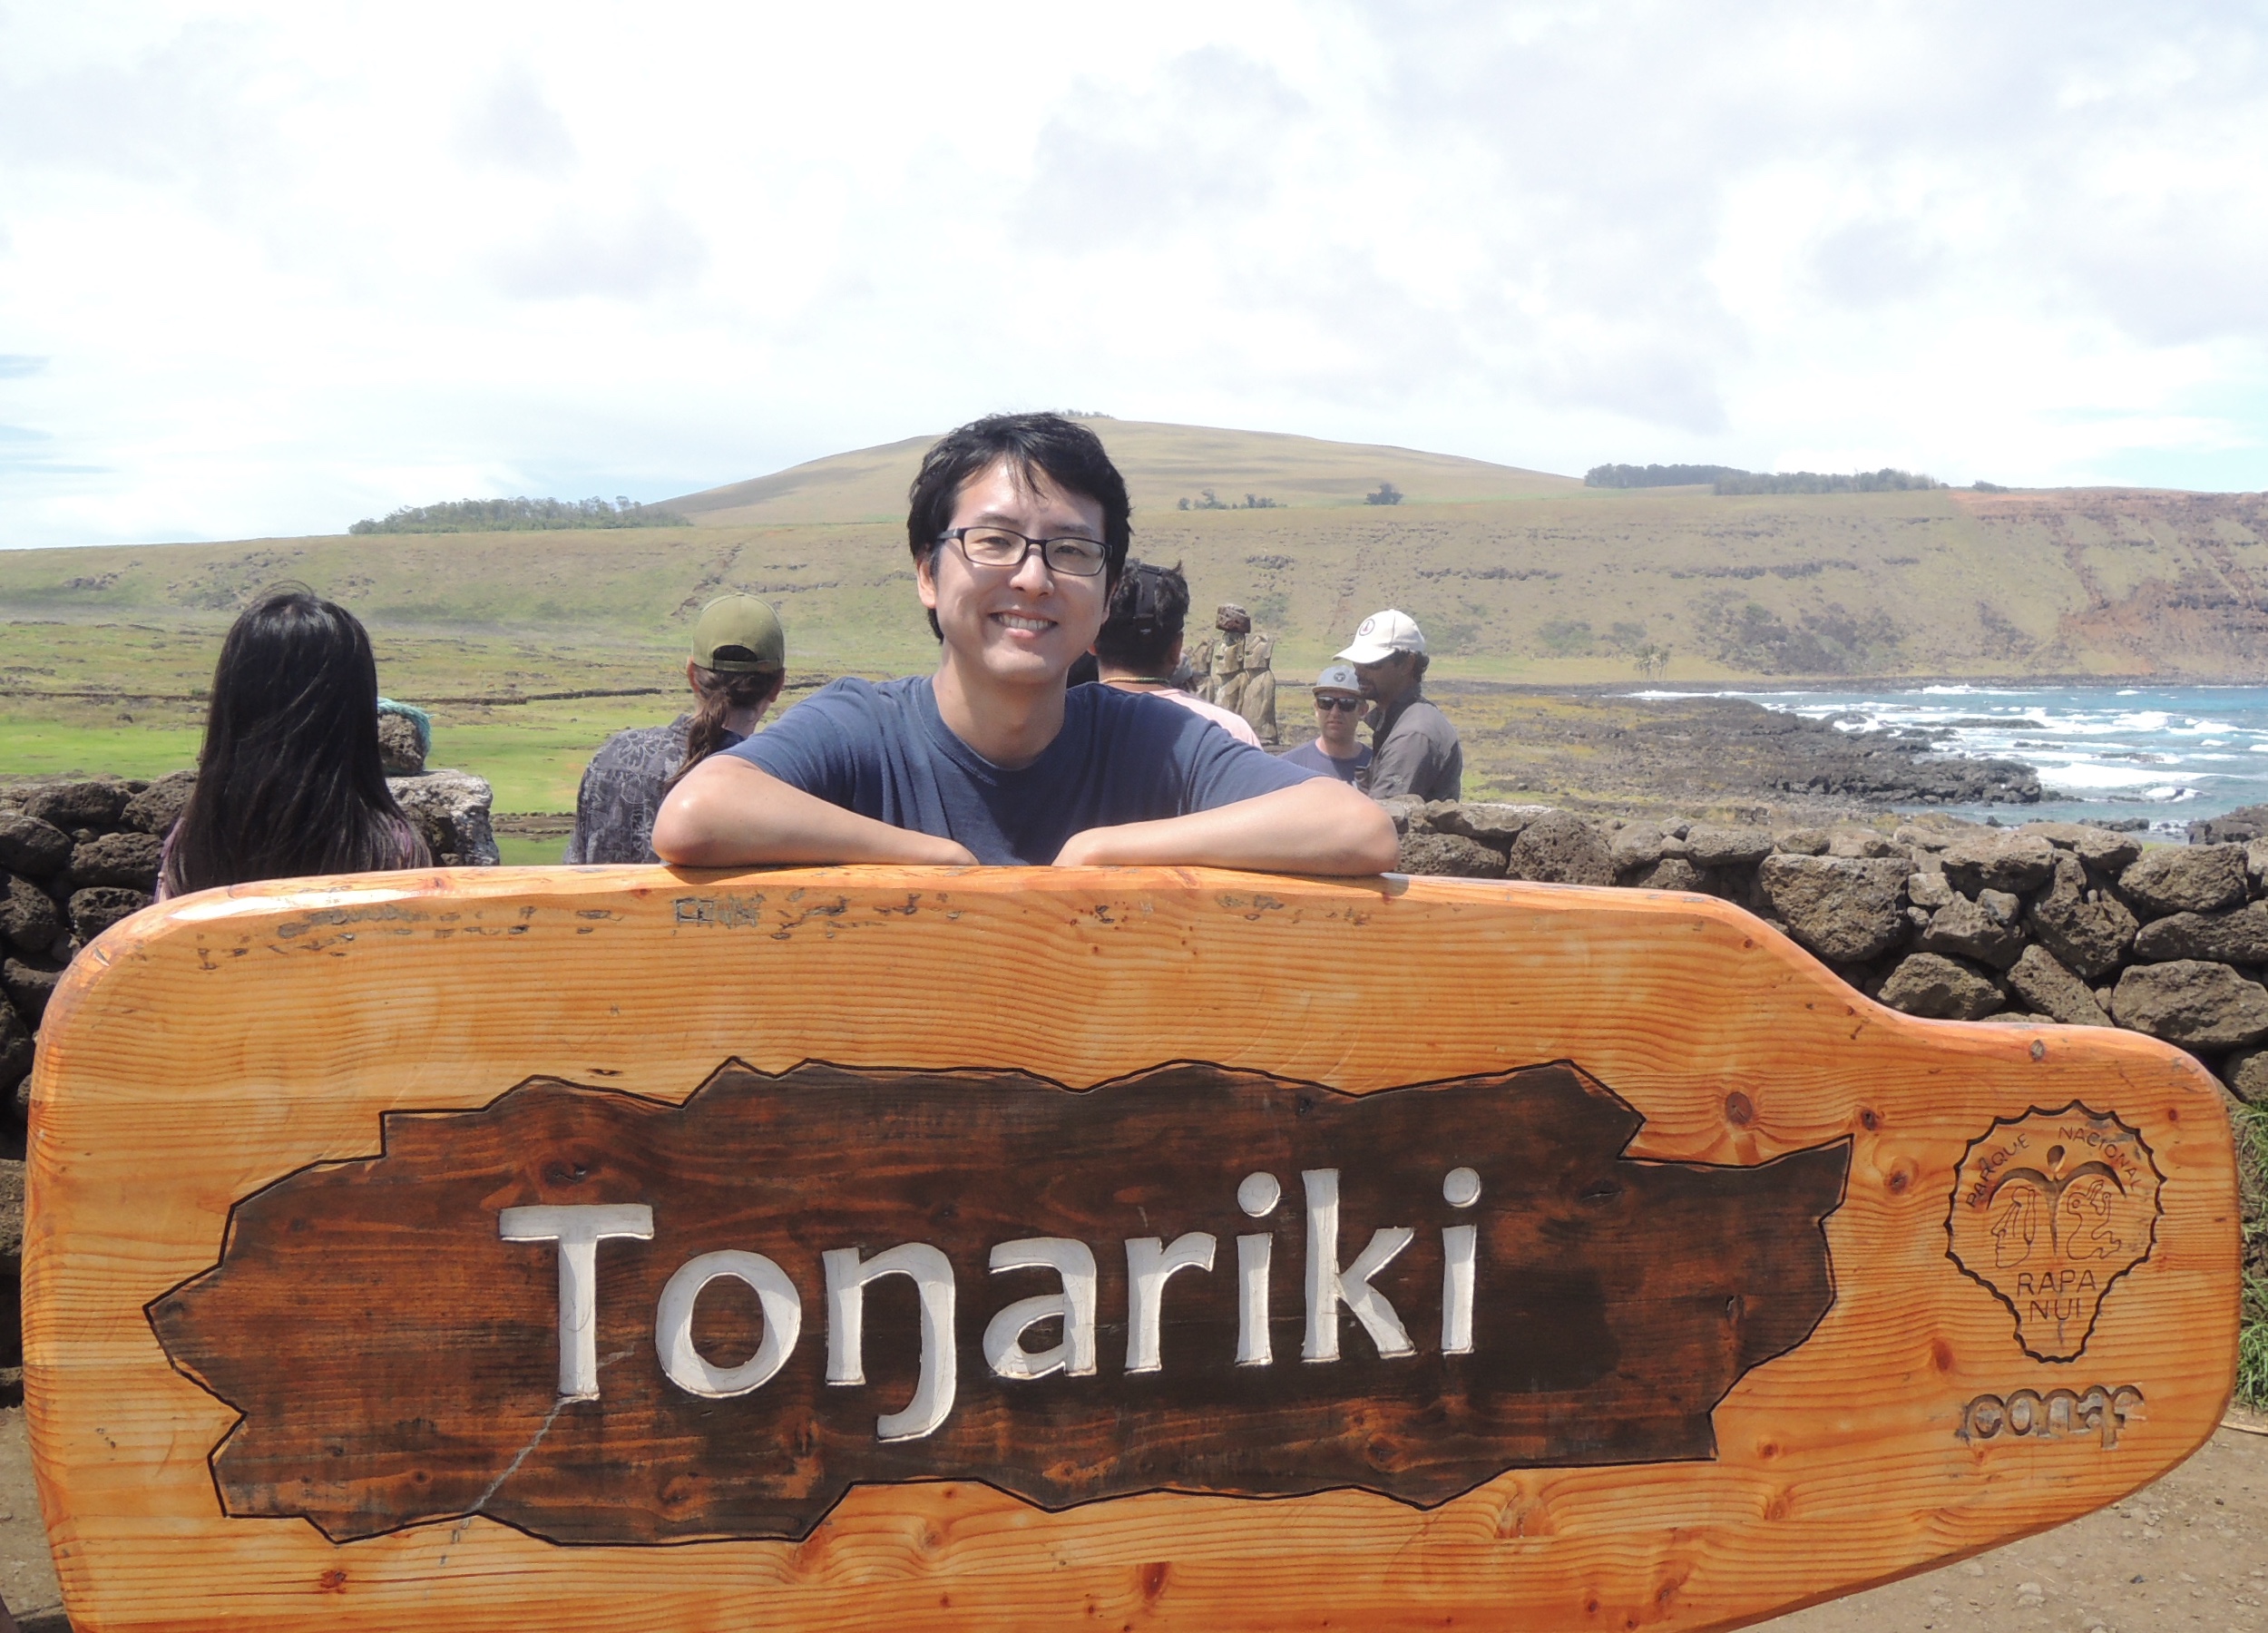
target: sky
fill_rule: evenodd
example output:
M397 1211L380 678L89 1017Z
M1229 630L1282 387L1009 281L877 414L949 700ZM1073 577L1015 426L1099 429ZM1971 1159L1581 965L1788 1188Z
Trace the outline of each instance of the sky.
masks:
M0 3L0 547L335 533L398 505L512 494L660 499L1012 408L1055 407L1414 446L1573 474L1603 462L1706 461L1759 470L1907 468L1950 481L2268 489L2268 8L2259 5L1371 4L910 5L128 5Z

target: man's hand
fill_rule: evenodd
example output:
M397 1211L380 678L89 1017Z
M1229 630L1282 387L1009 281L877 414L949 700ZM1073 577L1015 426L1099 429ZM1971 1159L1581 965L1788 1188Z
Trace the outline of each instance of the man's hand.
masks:
M1357 875L1391 871L1400 857L1393 819L1374 801L1336 779L1318 777L1288 788L1186 816L1085 830L1068 840L1055 859L1055 865L1203 865L1307 874Z
M737 757L715 756L699 765L670 793L657 816L651 842L656 854L668 863L690 866L804 863L894 863L973 865L977 858L958 842L894 826L853 813L797 789Z

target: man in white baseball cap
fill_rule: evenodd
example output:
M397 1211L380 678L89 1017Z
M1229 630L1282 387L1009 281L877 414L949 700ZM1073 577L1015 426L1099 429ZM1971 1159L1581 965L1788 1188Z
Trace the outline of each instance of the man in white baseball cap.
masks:
M1352 643L1335 656L1354 667L1361 690L1374 705L1371 717L1374 758L1361 786L1376 799L1410 793L1428 800L1461 797L1462 760L1459 734L1440 709L1422 697L1422 680L1430 661L1423 636L1416 621L1399 610L1387 609L1362 621Z

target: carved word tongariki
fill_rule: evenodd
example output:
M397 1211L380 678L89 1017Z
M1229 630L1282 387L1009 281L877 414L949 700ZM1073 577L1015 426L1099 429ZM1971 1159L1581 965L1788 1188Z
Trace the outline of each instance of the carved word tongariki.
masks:
M670 1276L655 1307L654 1344L667 1378L688 1393L719 1400L747 1395L776 1378L796 1350L804 1326L802 1291L777 1262L760 1252L726 1248L691 1257ZM946 1422L957 1394L958 1286L951 1258L934 1244L908 1241L866 1257L855 1247L824 1252L827 1384L864 1385L865 1288L887 1275L908 1277L919 1297L919 1371L911 1403L875 1420L882 1442L924 1439ZM1041 1236L998 1243L990 1250L991 1271L1041 1268L1057 1273L1061 1291L1018 1299L997 1311L985 1326L982 1350L993 1375L1009 1381L1098 1373L1096 1259L1092 1247L1077 1239ZM1383 1359L1412 1357L1417 1350L1396 1307L1371 1283L1415 1237L1409 1227L1380 1227L1351 1264L1340 1266L1339 1170L1321 1168L1302 1172L1305 1214L1305 1330L1300 1360L1325 1364L1340 1360L1340 1306L1351 1313ZM503 1240L556 1244L559 1292L559 1397L569 1402L601 1398L597 1343L600 1243L611 1239L651 1240L654 1211L647 1203L509 1207L498 1214ZM1160 1372L1164 1296L1177 1272L1212 1273L1219 1242L1211 1233L1188 1232L1168 1243L1156 1236L1124 1239L1128 1290L1126 1372ZM704 1288L728 1276L745 1284L762 1309L763 1335L753 1354L730 1366L718 1366L697 1350L692 1331L695 1306ZM1274 1364L1268 1325L1273 1237L1254 1233L1237 1237L1238 1313L1236 1365ZM1447 1354L1472 1353L1478 1231L1463 1225L1444 1227L1439 1348ZM1281 1200L1281 1184L1271 1173L1254 1172L1237 1187L1238 1207L1256 1220L1272 1215ZM1442 1197L1452 1208L1471 1208L1482 1191L1479 1174L1461 1166L1443 1176ZM1036 1350L1023 1341L1034 1326L1060 1323L1059 1341Z

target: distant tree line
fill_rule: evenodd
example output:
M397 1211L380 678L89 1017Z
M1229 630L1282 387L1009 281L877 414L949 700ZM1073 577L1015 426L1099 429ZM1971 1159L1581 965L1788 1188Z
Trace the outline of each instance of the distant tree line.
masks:
M1745 477L1751 474L1734 467L1708 464L1648 464L1644 466L1610 464L1591 468L1585 475L1586 486L1620 489L1714 484L1726 477Z
M1738 473L1717 479L1714 490L1720 494L1759 494L1892 492L1936 489L1945 485L1931 476L1885 467L1880 471L1852 474L1822 474L1807 472L1768 474Z
M1222 510L1284 508L1282 502L1269 496L1247 493L1241 504L1220 500L1213 488L1201 489L1200 497L1194 501L1184 495L1178 502L1177 508L1180 510Z
M659 506L635 504L624 495L611 503L597 496L576 502L523 497L484 500L469 499L425 506L397 508L381 520L365 519L351 524L351 534L420 533L640 528L690 525L688 516Z
M1808 472L1759 474L1721 464L1601 464L1586 473L1586 486L1625 489L1709 484L1716 494L1764 494L1889 492L1933 489L1946 485L1929 476L1889 468L1853 474L1823 474Z

